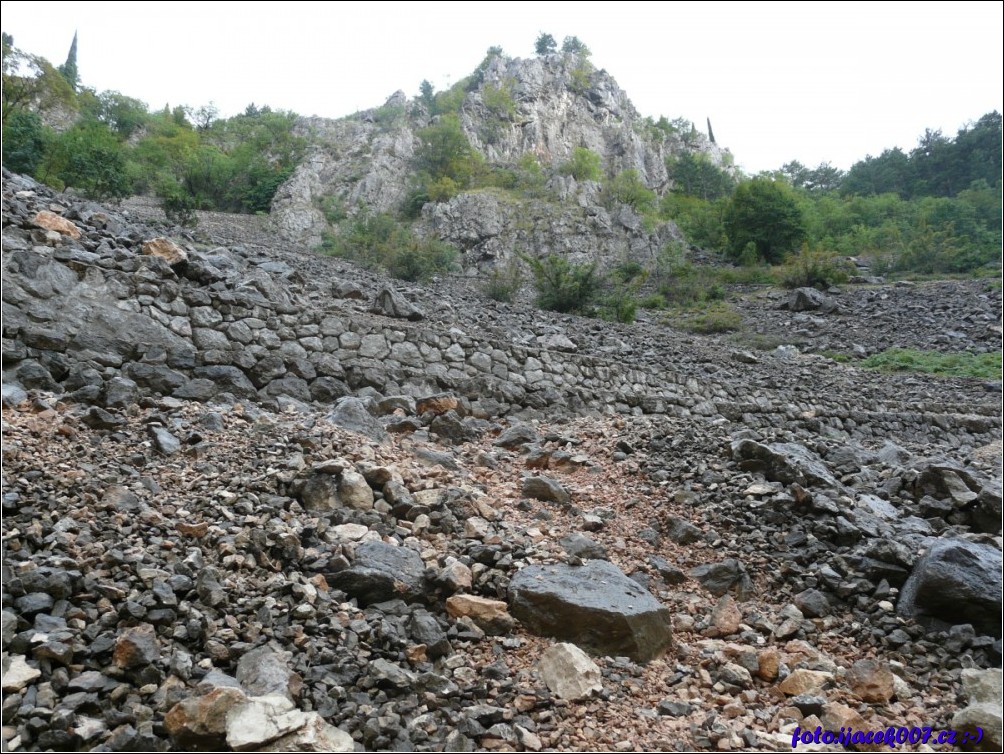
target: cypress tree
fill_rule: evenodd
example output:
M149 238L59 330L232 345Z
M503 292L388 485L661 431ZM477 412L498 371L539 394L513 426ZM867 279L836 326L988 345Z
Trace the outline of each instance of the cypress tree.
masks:
M75 32L69 51L67 58L65 63L58 67L58 71L76 92L79 82L79 77L77 65L77 43L78 45L77 33Z

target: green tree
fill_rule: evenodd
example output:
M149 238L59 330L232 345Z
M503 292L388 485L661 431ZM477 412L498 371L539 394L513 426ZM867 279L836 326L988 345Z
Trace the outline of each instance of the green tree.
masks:
M604 190L611 201L621 204L627 204L643 215L655 209L656 203L656 193L646 187L637 170L629 169L620 173L611 180Z
M74 91L79 87L79 76L77 62L77 57L78 37L75 31L71 44L66 61L62 65L58 67L58 71Z
M116 137L105 124L93 121L83 121L78 123L57 138L48 152L40 169L44 181L56 179L65 188L77 188L89 196L100 199L119 198L129 195L131 187L127 172L124 149Z
M199 131L205 131L209 129L213 123L219 119L219 109L212 101L207 104L194 108L186 108L190 120Z
M539 56L547 55L557 51L557 43L554 37L550 33L541 32L537 38L535 44L535 53Z
M2 37L2 121L4 125L15 112L31 111L43 116L50 111L69 108L75 109L74 91L63 77L45 58L23 52L14 46L14 39L5 32Z
M570 159L561 165L559 172L565 175L571 175L578 181L588 180L597 181L602 177L601 160L599 155L584 147L576 147L573 151Z
M576 36L566 36L563 41L561 49L563 53L569 53L585 57L591 56L591 50Z
M668 157L666 161L667 169L673 181L673 192L704 199L713 200L730 195L735 187L735 181L729 172L718 167L703 153L686 151L675 157Z
M425 106L427 111L430 115L434 114L435 106L435 99L434 88L431 82L427 80L423 80L420 85L420 94L419 99Z
M145 126L149 118L148 110L145 104L139 100L114 91L104 91L98 97L99 108L96 115L97 119L107 124L120 138L127 139Z
M537 293L537 302L541 309L563 313L591 314L599 294L602 282L595 263L579 264L572 265L566 258L556 255L549 255L543 258L523 257L532 272Z
M825 162L813 169L808 168L797 161L792 161L782 166L781 173L788 179L792 186L812 192L832 191L838 188L844 176L842 171Z
M738 185L724 211L724 225L728 238L728 252L736 259L741 257L749 244L753 245L757 255L761 260L771 263L780 263L787 254L797 249L807 236L803 212L793 191L786 183L759 178Z
M46 145L46 134L39 116L34 112L16 111L3 123L2 142L2 160L4 166L13 172L33 175L44 156Z

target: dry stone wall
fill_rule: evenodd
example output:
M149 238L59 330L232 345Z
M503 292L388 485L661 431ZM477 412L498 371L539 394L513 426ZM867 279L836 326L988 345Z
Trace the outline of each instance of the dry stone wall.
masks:
M743 423L752 427L795 425L816 432L881 438L887 434L958 443L976 442L1000 430L999 410L993 403L952 405L938 402L882 401L864 405L859 395L804 395L742 381L722 382L644 359L626 360L594 353L538 347L427 320L416 322L361 311L334 294L344 290L344 281L321 281L320 289L333 291L319 300L317 280L309 281L283 261L253 262L240 246L202 251L189 244L176 264L142 251L157 229L131 223L87 204L60 208L54 196L26 179L10 177L4 190L4 382L68 393L82 399L119 405L147 392L203 401L229 396L279 405L295 402L333 402L347 394L420 396L443 390L456 391L472 414L483 418L527 412L657 413ZM81 238L37 226L36 214L45 207L57 209L82 232Z

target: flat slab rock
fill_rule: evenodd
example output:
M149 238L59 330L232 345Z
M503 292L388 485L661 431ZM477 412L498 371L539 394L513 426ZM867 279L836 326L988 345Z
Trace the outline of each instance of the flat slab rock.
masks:
M509 598L512 614L534 633L569 641L595 654L611 656L626 656L636 661L646 662L659 656L670 646L672 638L670 612L648 592L608 561L593 561L581 566L571 566L563 564L530 566L519 571L509 583Z
M420 599L424 593L423 585L424 563L416 552L404 547L398 547L381 542L365 542L357 548L354 562L349 568L329 576L328 581L351 596L357 598L362 606L397 598L410 602Z

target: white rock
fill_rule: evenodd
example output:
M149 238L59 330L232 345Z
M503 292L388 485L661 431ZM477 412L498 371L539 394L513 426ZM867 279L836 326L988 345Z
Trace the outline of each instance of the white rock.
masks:
M338 540L356 541L360 540L370 531L367 526L359 524L347 523L334 526L331 530Z
M438 580L452 592L466 591L471 588L473 581L473 575L471 569L459 560L452 559L452 562L447 563L439 573Z
M318 713L314 712L305 713L307 720L304 726L292 734L286 735L259 749L264 752L350 752L354 751L354 741L349 734L325 722Z
M1000 748L1004 743L1004 715L1002 715L1002 703L1004 703L1004 675L1000 668L984 670L970 669L963 670L961 675L962 685L969 704L952 718L952 729L971 732L978 727L983 730L985 746L991 751L993 747Z
M563 643L552 646L544 652L537 666L540 676L550 690L560 698L570 700L582 699L602 690L601 675L599 667L591 660L587 654L574 644Z
M81 715L77 715L76 724L72 731L84 741L88 741L107 731L107 726L103 721Z
M239 751L253 749L287 735L302 728L308 721L306 714L294 708L293 702L283 695L269 695L248 698L247 702L236 707L227 714L226 725L226 741L231 748Z
M345 506L358 510L365 511L372 510L374 503L374 494L362 474L352 470L345 470L341 476L338 488L339 496Z
M9 658L5 657L3 663L2 692L9 693L17 692L23 689L41 676L41 671L28 665L24 656L20 655L13 655Z
M465 529L464 533L466 538L473 539L483 539L489 535L490 531L490 525L488 521L478 516L467 518L465 524Z

